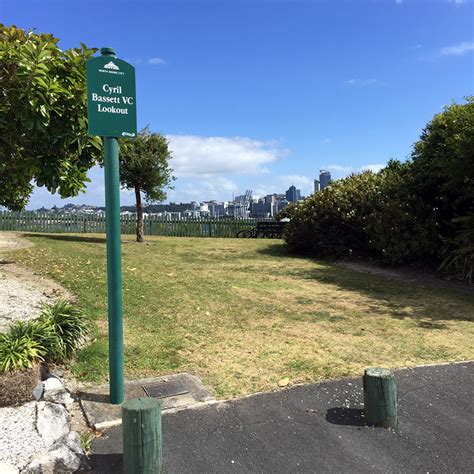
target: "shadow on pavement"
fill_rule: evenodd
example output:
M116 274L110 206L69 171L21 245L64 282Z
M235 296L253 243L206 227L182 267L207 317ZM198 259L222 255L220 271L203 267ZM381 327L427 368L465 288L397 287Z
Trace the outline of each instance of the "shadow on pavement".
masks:
M109 395L107 394L90 393L79 391L76 396L82 400L91 401L101 403L109 403Z
M123 469L123 455L120 453L111 453L109 454L92 454L89 459L89 463L93 471L102 474L114 474L121 473Z
M366 425L362 409L341 407L335 407L327 410L325 418L327 422L338 425L359 426L364 426Z

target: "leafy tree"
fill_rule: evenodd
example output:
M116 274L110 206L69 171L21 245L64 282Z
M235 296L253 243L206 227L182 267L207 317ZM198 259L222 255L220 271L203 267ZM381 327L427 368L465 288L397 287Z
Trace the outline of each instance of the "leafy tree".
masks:
M464 215L473 209L474 204L474 97L468 97L465 104L453 103L445 108L444 111L434 116L424 129L419 141L415 143L412 154L412 164L411 169L414 179L414 189L426 203L431 205L440 222L443 235L452 233L452 228L449 223L451 219L457 215Z
M44 186L52 193L58 192L63 198L77 195L87 180L87 170L100 159L101 141L99 137L88 137L87 132L87 108L85 69L85 61L95 53L96 49L89 49L83 44L78 48L62 51L57 44L59 40L50 34L38 34L15 27L0 24L0 206L5 206L13 210L21 210L27 204L34 185Z
M169 160L171 156L166 138L160 134L150 132L147 126L138 135L135 139L124 139L120 141L120 177L122 186L135 191L137 218L137 225L136 230L137 242L143 242L144 238L142 192L147 202L158 202L166 199L165 188L170 188L171 181L175 179L169 166Z

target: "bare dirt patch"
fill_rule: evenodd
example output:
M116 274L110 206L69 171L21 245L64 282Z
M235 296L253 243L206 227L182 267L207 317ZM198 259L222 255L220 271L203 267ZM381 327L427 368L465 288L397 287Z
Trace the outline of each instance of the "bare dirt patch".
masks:
M20 249L27 248L33 245L32 243L26 240L21 238L18 234L9 232L0 232L0 252L8 252L14 250Z
M20 405L24 403L33 401L33 390L41 379L41 370L39 366L35 366L35 367L21 371L7 372L0 373L0 407Z

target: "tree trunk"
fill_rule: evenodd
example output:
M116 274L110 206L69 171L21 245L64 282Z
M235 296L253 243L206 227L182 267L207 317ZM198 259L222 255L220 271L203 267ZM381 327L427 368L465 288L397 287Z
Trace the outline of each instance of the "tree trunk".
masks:
M144 242L144 232L143 213L143 209L140 191L139 187L135 187L136 205L137 216L136 235L136 242Z

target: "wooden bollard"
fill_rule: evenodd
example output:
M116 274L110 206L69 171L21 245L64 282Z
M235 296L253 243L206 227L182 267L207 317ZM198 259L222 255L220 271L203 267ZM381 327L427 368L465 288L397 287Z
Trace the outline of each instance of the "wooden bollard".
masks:
M123 465L125 474L156 474L161 472L162 468L162 440L161 411L159 401L153 398L144 397L130 400L124 403L122 407L123 451Z
M366 423L386 428L395 428L397 425L397 398L396 385L394 375L390 370L382 368L369 368L365 370L363 378L364 398L364 412Z

